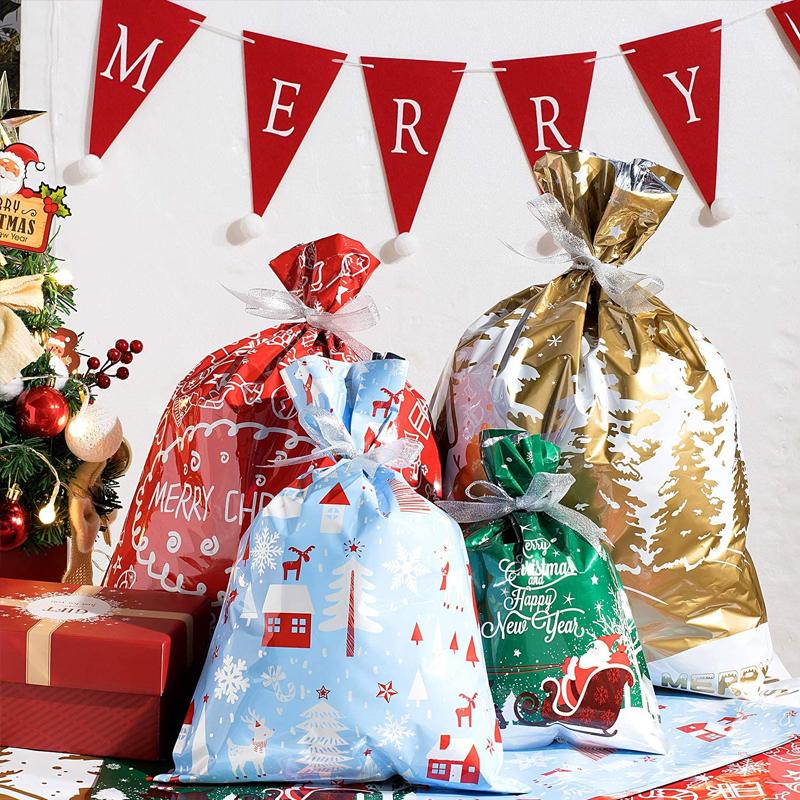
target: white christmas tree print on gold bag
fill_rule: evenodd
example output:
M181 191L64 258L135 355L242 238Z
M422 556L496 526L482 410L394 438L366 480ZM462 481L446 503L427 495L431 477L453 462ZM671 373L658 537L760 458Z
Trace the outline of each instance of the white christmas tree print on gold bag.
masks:
M513 426L542 435L562 447L563 465L577 479L565 502L597 521L614 543L613 557L630 599L654 685L715 694L756 695L772 656L765 607L753 564L744 544L749 515L745 473L739 445L736 404L730 379L720 353L702 334L655 297L662 282L622 267L654 233L675 199L681 176L649 161L617 162L583 151L550 152L537 162L536 177L545 194L531 205L565 251L553 259L571 263L569 270L544 285L532 286L497 304L468 328L438 386L433 404L445 472L445 494L462 500L464 488L482 476L478 446L481 429Z

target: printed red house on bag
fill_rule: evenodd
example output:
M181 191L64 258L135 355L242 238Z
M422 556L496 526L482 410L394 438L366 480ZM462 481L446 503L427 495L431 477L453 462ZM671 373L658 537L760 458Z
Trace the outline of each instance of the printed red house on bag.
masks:
M480 758L473 741L469 739L459 738L454 738L446 734L441 734L439 744L431 749L428 754L427 777L431 779L459 783L478 783L480 774Z
M268 588L263 607L264 623L263 645L275 647L307 648L311 647L311 630L313 607L310 595L305 585L294 585L272 584Z

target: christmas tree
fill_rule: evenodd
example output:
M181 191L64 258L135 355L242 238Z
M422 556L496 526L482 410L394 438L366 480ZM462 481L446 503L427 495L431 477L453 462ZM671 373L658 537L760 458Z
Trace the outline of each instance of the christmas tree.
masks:
M1 241L19 243L19 247L0 245L0 478L6 489L0 492L0 551L20 549L30 554L65 543L69 535L80 532L91 538L80 546L84 554L88 545L89 573L75 582L91 582L91 546L100 525L119 505L115 481L127 466L129 456L119 420L94 403L96 390L110 387L112 378L127 379L128 365L142 348L141 341L118 340L102 365L99 357L88 358L85 372L80 372L79 336L61 326L75 307L72 277L52 250L57 232L37 250L14 232L13 211L6 213L0 226ZM23 207L30 204L46 222L48 235L54 222L70 215L63 187L52 188L42 183L35 189L27 185L33 171L44 168L32 146L15 142L0 153L0 191L6 200ZM83 528L76 532L70 524L71 515Z
M322 778L329 778L351 758L340 751L347 741L339 734L348 727L341 723L341 714L327 700L323 699L301 714L304 719L297 727L306 732L297 742L305 748L299 760L304 766L300 772L300 776L310 776Z

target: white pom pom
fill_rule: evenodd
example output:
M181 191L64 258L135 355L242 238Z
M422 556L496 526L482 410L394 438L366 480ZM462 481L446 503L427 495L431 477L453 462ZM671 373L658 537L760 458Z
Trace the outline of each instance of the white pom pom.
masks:
M71 419L65 430L65 440L71 452L81 460L95 463L108 459L118 451L123 439L122 426L117 416L95 403L88 406Z
M91 180L100 176L103 170L103 166L99 157L93 154L89 154L75 163L76 168L80 176L84 180Z
M38 171L43 171L46 167L45 163L40 161L35 164L35 169Z
M419 247L419 243L417 238L409 232L405 232L398 235L394 241L394 250L399 257L406 257L415 253Z
M710 205L710 211L713 218L719 222L729 220L734 216L735 208L732 201L726 198L718 198Z
M0 401L7 402L14 399L19 396L25 387L20 374L8 382L4 384L0 384Z
M261 236L263 232L264 226L262 218L258 215L254 213L250 213L239 220L239 225L242 236L248 240L255 239Z

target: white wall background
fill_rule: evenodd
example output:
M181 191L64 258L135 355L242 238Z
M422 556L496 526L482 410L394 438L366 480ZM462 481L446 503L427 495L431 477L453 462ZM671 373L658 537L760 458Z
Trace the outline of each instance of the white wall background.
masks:
M200 29L110 149L101 179L69 190L73 215L63 226L57 249L77 278L79 309L70 324L85 333L85 349L100 355L121 335L146 342L127 383L116 382L102 399L120 414L136 460L124 488L126 501L132 492L158 418L176 383L204 353L260 327L218 286L278 286L266 261L293 244L338 231L360 239L376 254L395 234L361 71L344 66L265 217L265 236L242 246L228 244L225 229L249 210L250 192L241 44ZM753 504L750 545L761 574L778 649L791 669L800 672L796 610L800 601L800 479L797 472L800 420L800 330L798 326L798 199L800 92L799 68L768 14L760 14L724 30L718 195L733 199L738 215L727 223L710 226L692 182L688 180L664 225L636 261L636 268L663 276L666 302L704 331L722 349L737 386ZM508 253L499 238L532 248L540 234L524 203L535 192L530 171L493 74L467 74L464 78L414 225L422 246L416 256L381 266L368 287L384 315L378 327L360 338L374 347L404 353L411 360L411 379L428 394L462 329L489 305L529 283L545 281L555 272ZM351 54L463 59L473 67L487 67L491 59L583 51L616 52L618 43L713 19L738 17L769 4L764 0L597 0L593 2L475 2L184 0L211 24L235 31L244 27L343 51ZM85 154L99 0L26 0L23 6L22 106L50 111L22 131L48 164L47 180L62 181L64 168ZM615 158L647 157L669 166L679 165L623 58L598 61L582 144Z

